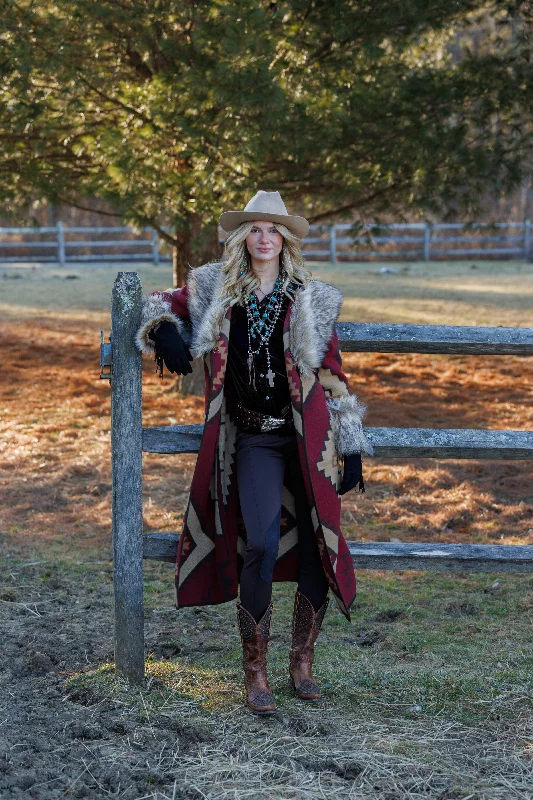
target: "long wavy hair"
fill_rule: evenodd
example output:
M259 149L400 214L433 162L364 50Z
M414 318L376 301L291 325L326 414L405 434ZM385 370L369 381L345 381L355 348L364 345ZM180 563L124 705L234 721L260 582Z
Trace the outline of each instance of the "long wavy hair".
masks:
M243 304L244 300L260 283L251 266L251 258L246 245L246 239L254 226L254 221L243 223L228 235L224 245L227 259L222 265L221 270L225 277L222 289L222 295L228 299L227 306L237 303ZM306 287L311 277L311 272L306 268L301 249L301 239L280 223L272 223L283 237L283 243L280 255L280 274L282 290L290 299L294 299L294 293L298 285Z

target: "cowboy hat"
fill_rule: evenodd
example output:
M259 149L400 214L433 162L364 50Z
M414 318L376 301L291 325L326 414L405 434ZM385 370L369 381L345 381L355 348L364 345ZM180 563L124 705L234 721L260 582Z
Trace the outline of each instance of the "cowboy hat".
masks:
M243 211L225 211L220 218L219 223L224 231L229 232L234 231L241 223L251 221L268 221L277 222L284 225L299 238L303 238L308 233L309 227L308 221L300 216L289 215L279 192L268 192L260 190L248 203Z

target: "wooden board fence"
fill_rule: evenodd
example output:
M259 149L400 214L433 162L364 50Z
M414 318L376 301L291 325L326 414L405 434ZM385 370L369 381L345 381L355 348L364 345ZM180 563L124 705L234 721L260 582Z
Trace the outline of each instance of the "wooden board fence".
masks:
M386 457L423 458L485 459L520 460L533 459L533 433L524 431L448 429L386 428L365 427L365 433L374 447L375 456ZM193 453L198 452L204 425L184 425L144 428L142 435L142 448L144 452L164 454Z
M108 377L111 369L112 407L113 539L115 599L115 656L117 672L133 682L141 682L144 673L142 557L174 562L179 538L178 533L154 533L142 536L142 452L161 453L193 453L199 450L203 425L190 425L141 428L141 358L134 345L134 335L140 323L142 286L136 272L118 273L112 292L111 344L101 342L102 377ZM515 328L339 323L337 327L341 350L353 351L483 354L532 356L533 352L533 329ZM448 571L533 572L533 547L521 545L465 545L412 543L348 542L356 569L411 569ZM375 447L375 457L426 458L533 459L533 433L526 431L394 428L366 428L365 432Z
M389 542L351 542L347 543L356 569L404 570L402 569L461 572L533 572L533 546L495 545L442 544ZM179 534L173 533L152 533L144 536L143 558L175 563Z
M427 222L391 223L379 226L369 223L357 228L348 223L336 224L325 223L311 224L308 236L303 239L303 251L306 258L334 263L390 259L394 260L429 261L437 259L482 257L487 258L502 257L530 261L532 257L531 238L531 220L520 222L474 223L431 223ZM38 227L0 227L0 264L25 261L54 262L61 264L106 261L138 261L156 264L172 261L169 247L161 242L158 232L149 227L139 231L123 226L67 226L59 221L56 226ZM219 239L221 250L225 233L219 228Z

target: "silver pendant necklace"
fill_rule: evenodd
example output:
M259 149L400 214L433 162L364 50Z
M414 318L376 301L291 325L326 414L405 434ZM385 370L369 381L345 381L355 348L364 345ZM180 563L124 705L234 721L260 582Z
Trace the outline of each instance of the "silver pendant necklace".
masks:
M257 299L250 295L245 302L247 315L248 345L247 363L249 374L249 380L254 390L256 390L254 357L264 347L266 352L267 368L266 376L270 387L274 386L275 373L272 369L269 345L270 338L280 315L283 302L283 297L277 281L271 299L263 315L259 315ZM257 339L258 343L256 347L252 347L252 338Z

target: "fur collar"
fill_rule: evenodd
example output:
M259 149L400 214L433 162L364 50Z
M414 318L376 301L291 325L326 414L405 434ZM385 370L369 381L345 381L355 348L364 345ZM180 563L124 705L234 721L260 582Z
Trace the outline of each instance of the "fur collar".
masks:
M289 345L296 365L302 375L310 375L313 370L320 367L336 324L343 298L341 292L333 286L316 279L311 279L308 285L297 293L292 307L289 340ZM219 263L210 263L191 270L188 277L189 298L188 305L193 331L191 351L197 357L213 349L219 339L225 302L221 294L223 279Z

